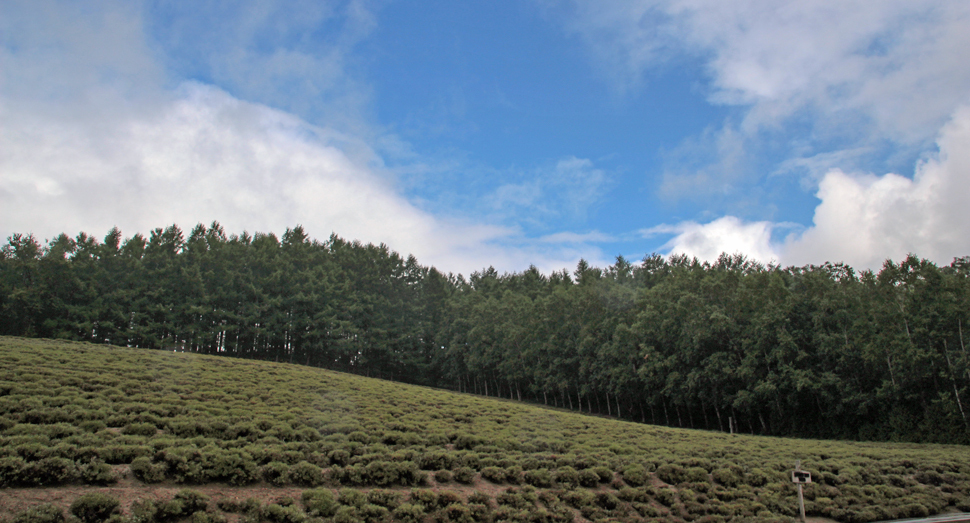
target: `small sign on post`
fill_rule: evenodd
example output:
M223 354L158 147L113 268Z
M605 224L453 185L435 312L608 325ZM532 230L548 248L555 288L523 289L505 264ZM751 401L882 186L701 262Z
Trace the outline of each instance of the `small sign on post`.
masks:
M801 522L805 523L806 519L803 494L803 485L812 482L811 477L811 473L806 471L801 471L801 462L799 459L796 463L796 467L792 474L792 480L798 487L799 505Z

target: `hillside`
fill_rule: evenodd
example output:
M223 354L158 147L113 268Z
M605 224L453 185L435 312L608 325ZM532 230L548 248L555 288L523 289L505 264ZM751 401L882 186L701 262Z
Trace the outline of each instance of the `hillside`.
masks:
M195 501L206 495L208 514L195 514L193 521L267 521L294 523L308 516L344 521L557 521L665 519L671 521L788 520L797 514L797 497L789 475L797 459L816 481L805 489L807 513L848 522L872 521L970 509L970 448L957 446L794 440L657 427L360 377L303 366L166 351L121 348L47 340L0 337L0 517L10 518L33 505L50 502L63 511L79 496L100 491L121 500L121 515L126 521L159 522L188 517Z

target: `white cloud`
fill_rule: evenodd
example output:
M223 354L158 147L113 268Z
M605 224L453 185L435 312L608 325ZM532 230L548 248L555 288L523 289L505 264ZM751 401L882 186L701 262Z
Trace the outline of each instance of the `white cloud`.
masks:
M939 152L918 164L913 179L891 173L880 176L869 174L848 174L836 169L828 172L821 180L817 194L820 200L811 226L790 234L781 242L772 242L772 232L788 225L765 222L746 222L734 216L726 216L705 224L686 222L672 226L661 226L643 231L646 235L669 234L675 235L664 247L671 253L680 253L706 260L714 260L722 252L739 252L763 262L776 260L785 265L819 264L826 261L847 263L857 268L878 269L886 259L899 260L912 253L942 265L949 264L953 258L970 254L970 222L967 218L967 203L970 199L970 107L964 106L957 110L941 131L938 141Z
M913 180L892 173L881 176L862 174L851 175L832 169L820 182L818 196L821 202L816 209L812 226L802 234L790 237L784 245L785 261L800 264L822 259L844 261L854 266L876 268L887 258L900 259L911 252L944 265L950 263L953 257L970 255L970 222L967 218L967 203L970 199L970 107L965 106L956 111L949 123L943 127L938 142L939 154L917 165Z
M711 261L716 260L721 253L735 254L739 253L763 263L769 263L778 261L778 256L771 242L772 223L768 222L745 222L733 216L726 216L705 224L690 221L672 225L662 225L640 231L644 236L649 237L664 234L676 235L661 248L667 250L669 254L682 254L702 260Z
M575 0L571 2L566 26L586 39L598 57L622 83L636 82L646 70L676 57L697 56L705 63L711 79L709 96L712 102L753 107L746 120L752 126L774 125L802 110L812 110L821 122L834 126L859 117L872 120L866 131L903 143L918 142L930 138L970 89L970 64L963 55L970 46L970 4L962 0L846 0L834 3L826 0L745 0L726 2L719 0Z

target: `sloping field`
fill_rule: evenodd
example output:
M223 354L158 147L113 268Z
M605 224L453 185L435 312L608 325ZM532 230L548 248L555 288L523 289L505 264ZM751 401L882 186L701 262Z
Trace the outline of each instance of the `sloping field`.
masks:
M807 514L853 523L970 510L970 449L965 447L794 440L661 428L387 382L295 365L42 340L0 338L0 516L16 522L41 521L98 497L121 502L113 518L148 523L192 518L196 523L227 521L298 523L309 518L318 521L556 521L664 519L670 521L789 520L797 515L797 494L789 476L797 459L816 481L805 488Z

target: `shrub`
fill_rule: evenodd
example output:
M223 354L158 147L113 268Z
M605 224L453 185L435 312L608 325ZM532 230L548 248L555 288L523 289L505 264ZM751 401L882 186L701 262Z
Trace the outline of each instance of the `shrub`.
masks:
M527 499L517 488L510 488L496 496L496 500L498 504L519 509L523 509L534 508L534 502Z
M444 508L449 505L462 502L461 496L457 493L453 491L447 490L443 490L438 492L435 505L439 508Z
M506 467L505 472L506 480L512 484L518 484L522 482L523 472L522 467L516 465Z
M455 463L454 457L451 453L437 451L439 452L430 452L423 455L418 459L417 463L422 470L429 470L450 469L454 467Z
M562 486L569 488L576 488L579 484L579 474L575 469L569 466L565 466L558 469L554 474L553 479Z
M276 486L283 486L289 481L288 474L290 467L286 464L278 461L274 461L264 465L261 469L261 475L264 480Z
M32 485L42 486L62 484L75 480L79 477L79 473L73 461L68 459L55 457L48 457L36 462L28 463L23 473L23 477Z
M756 487L761 487L767 484L769 479L767 475L760 468L755 468L750 471L745 477L744 481L749 485Z
M685 481L690 482L710 482L709 474L707 470L701 467L690 467L685 472Z
M612 479L613 479L613 471L605 467L596 467L594 468L581 470L579 473L579 482L582 486L591 488L596 486L597 483L606 483ZM591 478L596 478L594 484L586 484L593 479Z
M330 463L334 465L345 466L350 462L351 456L350 452L344 449L337 449L330 452L328 456Z
M528 484L536 487L547 488L552 486L552 477L549 471L544 468L526 471L524 475L524 481Z
M154 424L148 423L132 423L126 425L122 428L121 433L127 435L154 436L157 432L157 428Z
M674 464L664 464L657 468L656 473L657 477L666 483L674 485L684 482L687 476L686 471L681 466Z
M4 458L0 458L0 487L6 487L19 485L25 483L25 479L23 476L23 472L26 467L26 463L21 457L8 457Z
M493 466L482 468L481 474L482 478L487 480L493 483L500 484L505 481L505 471L501 468Z
M106 485L114 483L118 480L111 467L105 463L98 460L94 460L87 464L80 467L80 477L85 483L97 485Z
M84 523L99 523L106 520L119 507L120 503L118 499L102 493L88 493L77 498L70 506L69 512Z
M368 523L374 523L386 520L390 512L386 507L381 506L368 503L360 507L358 511L363 520Z
M423 489L418 489L411 492L409 500L411 503L420 505L424 507L425 511L432 511L437 505L437 494L431 490Z
M33 507L17 514L12 518L11 523L62 523L66 520L63 511L52 504L46 503L41 505Z
M321 468L306 461L302 461L291 467L288 474L290 481L298 485L313 487L321 485L324 481L324 475Z
M620 500L614 495L610 493L605 492L601 492L596 495L595 501L597 505L606 510L613 510L617 508L620 504Z
M295 506L283 506L276 503L267 505L261 512L262 519L274 523L302 523L306 520L306 516Z
M487 506L491 506L491 498L489 495L482 492L475 491L468 496L468 503L480 504Z
M726 487L733 488L740 484L742 480L741 474L740 472L731 468L718 468L713 471L712 474L714 481Z
M393 510L392 514L395 520L405 523L419 523L423 518L425 514L425 510L422 505L406 503L399 506Z
M450 483L453 479L453 475L450 471L446 470L437 470L434 475L435 481L439 483Z
M448 521L455 522L465 522L472 523L472 518L469 508L459 503L455 503L444 508L444 515Z
M358 507L362 506L366 501L365 495L361 492L354 489L344 488L339 491L339 496L338 500L341 505Z
M146 483L157 483L163 481L166 476L166 467L164 463L152 463L150 459L146 457L141 457L133 460L130 466L130 470L136 478Z
M338 507L337 501L330 490L320 489L309 490L304 491L301 497L301 500L308 515L312 517L330 517L334 515Z
M390 511L396 508L402 503L401 494L393 491L380 489L374 489L367 493L366 498L367 503L377 505L388 508Z
M453 471L453 479L458 482L464 484L471 484L474 480L476 472L472 468L468 467L459 467Z
M334 523L360 523L361 519L360 515L357 512L357 507L344 506L337 509L337 514L334 514L333 519Z
M649 474L643 466L639 464L631 464L624 468L621 475L624 481L625 482L630 485L636 487L643 485L648 481Z
M182 489L176 493L173 499L179 501L183 507L183 514L188 515L195 512L207 510L208 506L209 497L199 492L187 489Z

